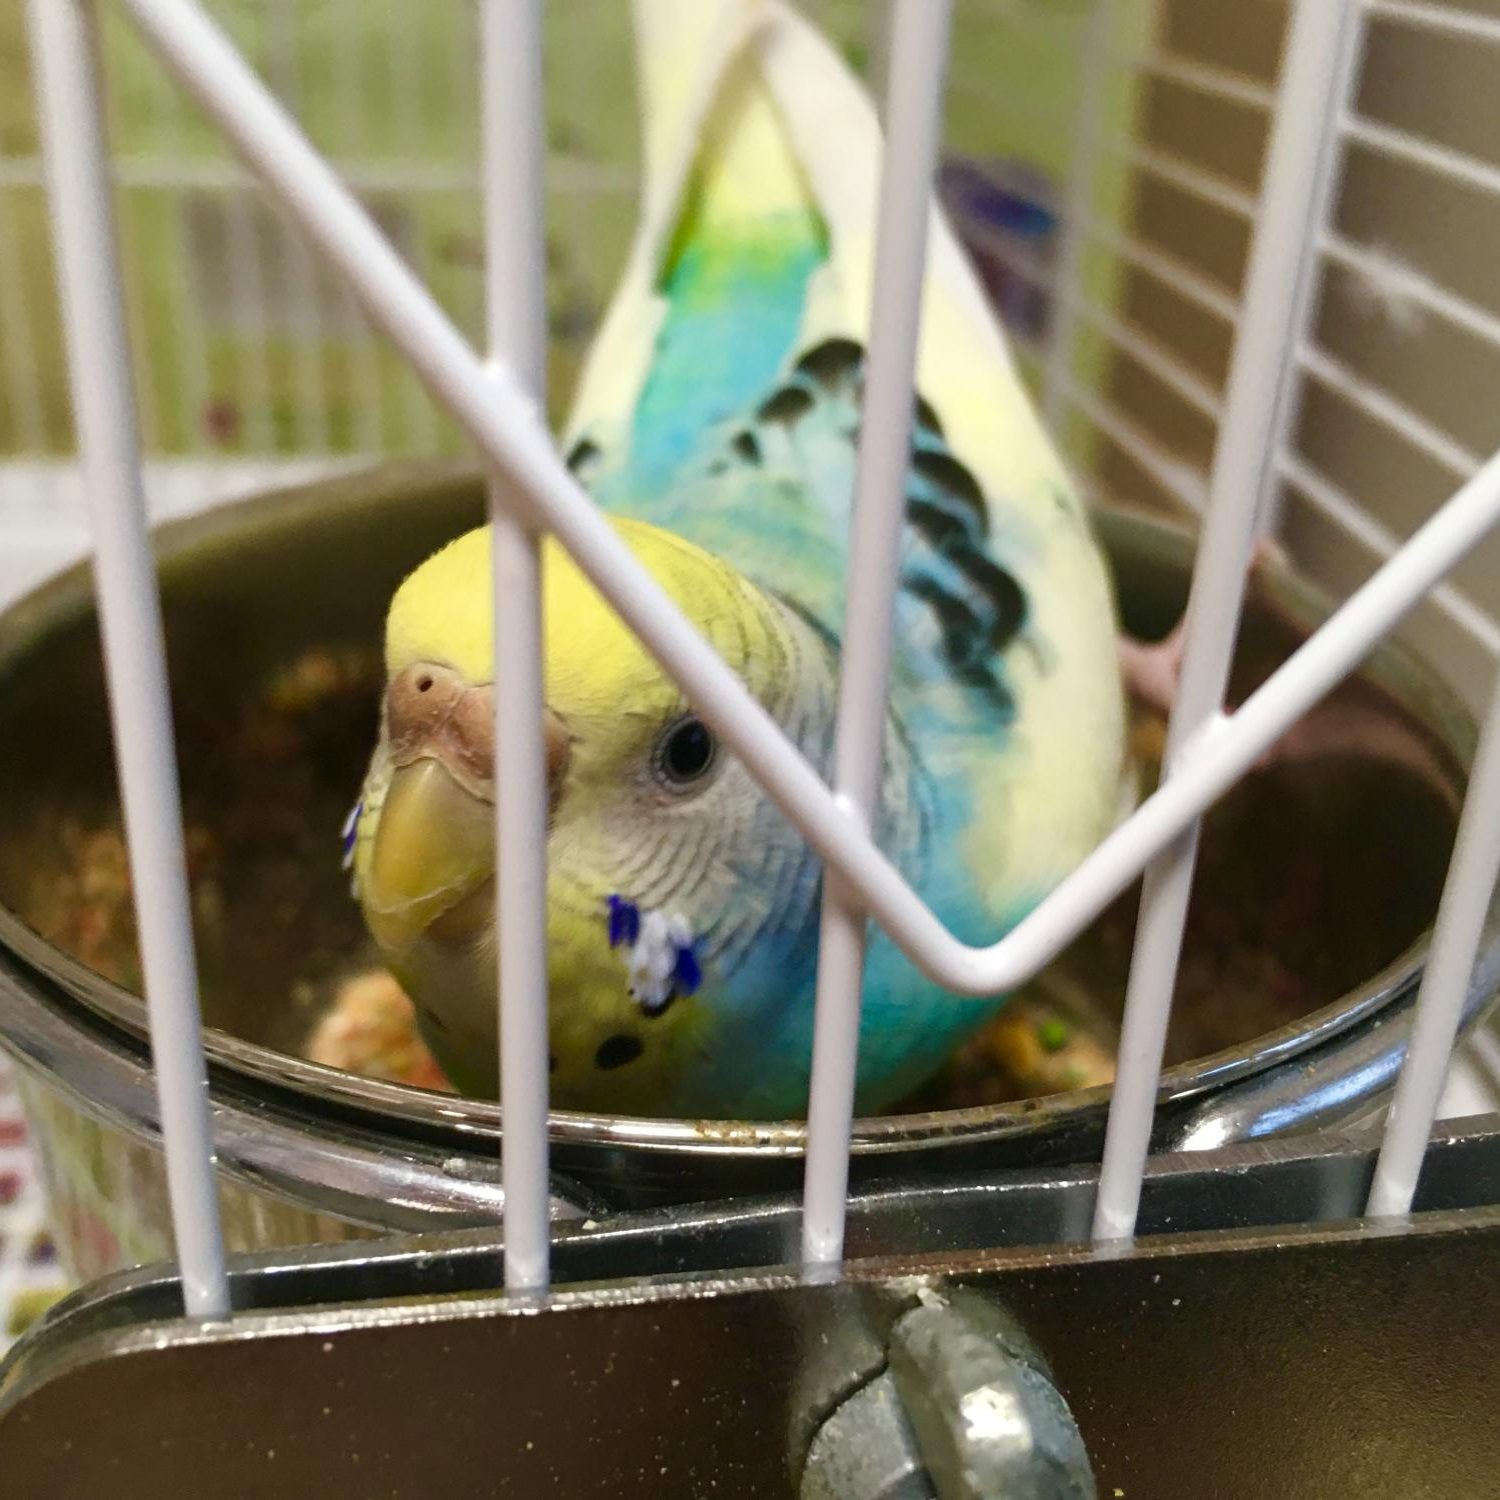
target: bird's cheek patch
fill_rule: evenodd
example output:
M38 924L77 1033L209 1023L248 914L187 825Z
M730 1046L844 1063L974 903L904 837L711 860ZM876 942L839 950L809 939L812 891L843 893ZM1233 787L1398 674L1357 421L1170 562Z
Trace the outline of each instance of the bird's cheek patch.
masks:
M623 948L629 993L649 1018L662 1015L676 998L696 993L702 982L701 968L694 950L694 937L686 921L679 915L641 907L616 893L608 898L606 916L610 948Z

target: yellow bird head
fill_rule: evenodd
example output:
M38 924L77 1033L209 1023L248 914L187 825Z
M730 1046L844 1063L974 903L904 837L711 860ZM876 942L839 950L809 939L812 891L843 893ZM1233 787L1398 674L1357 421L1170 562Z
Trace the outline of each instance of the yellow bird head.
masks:
M640 991L651 976L631 973L609 924L611 899L623 893L692 934L723 927L739 869L766 866L767 800L559 544L543 546L544 713L549 805L549 955L553 993L554 1096L567 1099L571 1057L594 1058L600 1046L659 997ZM365 784L354 855L356 887L370 933L415 1000L430 1044L456 1083L479 1092L492 1089L495 1052L493 702L491 532L483 527L452 542L411 574L394 597L387 620L383 731ZM825 751L833 698L833 658L825 640L798 615L709 553L646 523L612 519L623 541L758 698L816 756ZM787 859L802 857L801 841L783 824ZM658 1024L653 1039L681 1029Z

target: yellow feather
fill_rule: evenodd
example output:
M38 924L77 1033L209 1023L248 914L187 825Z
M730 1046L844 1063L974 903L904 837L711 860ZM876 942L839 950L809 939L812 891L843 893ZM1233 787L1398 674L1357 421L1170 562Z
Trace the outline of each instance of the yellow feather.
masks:
M582 370L562 442L567 449L584 430L607 447L627 428L649 370L665 306L658 293L662 272L677 247L674 234L684 225L687 193L697 190L698 224L721 226L737 221L753 226L783 210L805 208L812 194L748 43L778 15L766 0L633 0L645 160L641 213L628 263Z
M780 118L752 57L742 55L729 69L714 109L705 122L695 181L701 196L697 205L703 229L719 229L741 224L756 230L786 211L805 212L812 197Z
M545 681L549 705L566 717L591 717L619 712L621 705L658 714L680 696L680 692L559 544L549 538L543 547L543 589ZM387 620L386 659L390 676L419 661L449 666L474 685L494 681L490 530L485 526L456 539L416 569L396 592ZM659 528L623 518L610 518L623 541L721 655L757 689L765 668L778 659L770 639L777 627L764 598L739 573L701 549Z

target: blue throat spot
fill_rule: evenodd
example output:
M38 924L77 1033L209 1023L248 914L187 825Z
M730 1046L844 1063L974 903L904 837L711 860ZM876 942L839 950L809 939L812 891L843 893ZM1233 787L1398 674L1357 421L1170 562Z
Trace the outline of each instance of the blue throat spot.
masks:
M675 998L693 995L701 986L704 976L690 936L686 943L673 940L671 944L672 968L659 992L654 984L647 993L634 995L648 1016L660 1015ZM643 920L640 906L617 893L607 896L607 932L610 948L635 949L642 939Z
M677 948L672 980L675 993L686 996L695 993L702 983L701 968L691 945Z
M611 894L608 898L608 939L611 949L623 944L628 947L636 944L640 933L640 910L634 903L617 894Z

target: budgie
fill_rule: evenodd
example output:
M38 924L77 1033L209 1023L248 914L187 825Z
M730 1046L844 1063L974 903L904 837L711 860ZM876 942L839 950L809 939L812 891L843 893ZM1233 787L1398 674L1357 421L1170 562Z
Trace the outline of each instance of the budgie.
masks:
M582 373L561 451L620 536L820 772L829 773L882 145L872 104L833 48L783 0L635 0L646 167L642 218L622 280ZM993 941L1010 928L1094 846L1119 815L1126 722L1111 583L1087 516L1033 410L968 262L933 205L881 796L873 833L920 895L962 940ZM804 1110L809 1076L821 874L818 859L557 544L546 543L543 564L547 763L551 1097L559 1107L697 1117L777 1118ZM493 1095L498 1074L491 779L490 533L482 528L454 541L407 577L389 606L382 732L345 839L359 903L382 955L413 998L424 1038L458 1088ZM934 985L881 933L871 930L862 1019L857 1104L879 1110L921 1082L1003 1002L956 998Z

